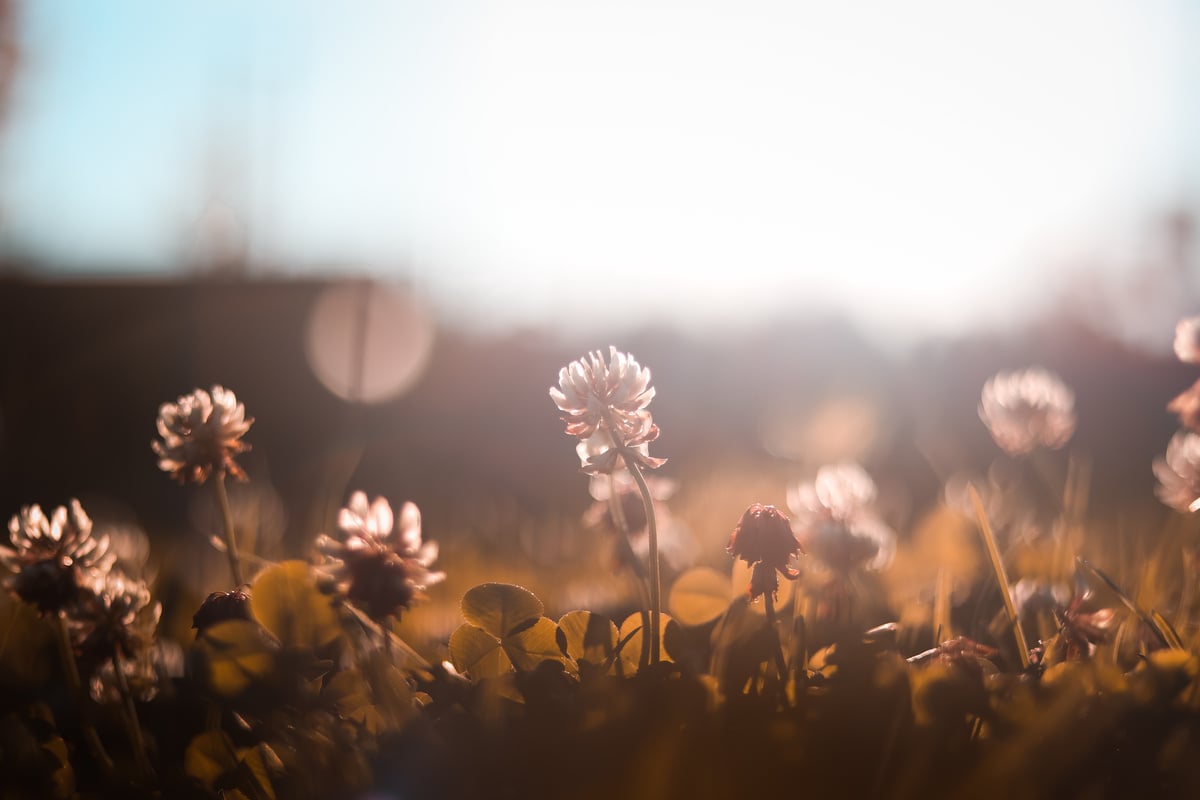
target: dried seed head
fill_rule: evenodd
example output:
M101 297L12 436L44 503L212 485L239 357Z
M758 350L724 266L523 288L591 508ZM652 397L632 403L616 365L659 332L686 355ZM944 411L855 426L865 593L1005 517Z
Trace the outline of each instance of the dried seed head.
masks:
M208 628L218 623L230 620L252 620L249 594L238 588L227 592L215 591L209 595L194 614L192 627L197 630L197 637Z
M253 422L253 418L246 418L244 405L238 401L234 393L214 384L210 393L198 388L190 394L179 397L175 403L161 405L156 426L163 441L153 441L152 446L159 459L159 467L180 482L204 483L212 472L225 472L238 479L245 479L245 474L233 457L250 449L241 439Z

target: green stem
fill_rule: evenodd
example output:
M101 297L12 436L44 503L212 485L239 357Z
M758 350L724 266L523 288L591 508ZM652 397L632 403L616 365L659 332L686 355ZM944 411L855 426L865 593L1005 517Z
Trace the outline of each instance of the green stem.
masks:
M236 542L236 537L234 524L224 480L224 470L218 470L214 476L213 485L222 518L226 551L235 588L244 583Z
M630 449L622 446L623 461L635 480L642 495L648 528L649 550L648 558L649 562L650 622L650 665L658 664L660 658L660 640L661 622L660 618L661 596L661 582L656 519L651 495L647 484L635 459L636 454Z
M610 513L619 532L619 546L626 562L630 564L636 576L640 603L643 610L643 626L647 628L650 609L650 602L647 585L648 577L646 566L637 556L632 546L630 529L621 504L614 475L609 473L609 499ZM648 636L643 636L639 664L644 667L649 661L650 648Z
M80 723L87 745L107 778L113 780L117 777L114 764L104 747L91 721L86 697L83 690L77 664L74 655L66 620L62 615L57 615L55 628L57 635L56 639L63 668L80 717Z

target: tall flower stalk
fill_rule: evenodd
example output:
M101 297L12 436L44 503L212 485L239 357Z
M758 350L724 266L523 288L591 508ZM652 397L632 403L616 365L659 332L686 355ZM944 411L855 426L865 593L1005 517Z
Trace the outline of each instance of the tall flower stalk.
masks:
M650 626L650 664L660 661L661 603L661 581L657 523L651 494L642 469L656 469L666 460L648 455L648 444L658 438L659 432L647 408L656 391L650 384L650 372L629 355L610 346L607 363L601 351L595 351L561 369L558 386L549 388L550 396L560 410L568 434L580 439L577 449L584 473L609 475L623 468L632 476L642 496L646 516L649 548L647 574Z
M214 478L212 485L223 523L224 544L234 586L241 586L244 582L236 540L236 534L225 485L225 474L244 481L246 476L234 457L250 448L241 438L249 429L254 420L246 417L244 405L238 401L234 393L215 384L210 392L197 388L190 394L181 396L174 402L161 405L157 421L157 428L162 440L153 442L153 449L159 457L159 467L180 482L203 484L211 474Z

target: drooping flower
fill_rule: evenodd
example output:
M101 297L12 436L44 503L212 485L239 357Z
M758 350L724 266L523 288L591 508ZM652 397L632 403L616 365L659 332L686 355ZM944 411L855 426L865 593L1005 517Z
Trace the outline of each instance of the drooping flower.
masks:
M1034 367L1020 371L999 373L987 381L982 392L979 414L997 444L1010 455L1026 454L1039 447L1059 449L1070 439L1075 430L1074 393L1058 376L1044 369Z
M649 457L647 445L658 437L659 431L647 408L656 391L649 384L651 371L642 367L633 357L611 347L607 364L600 351L595 351L561 369L559 375L559 386L550 388L549 393L561 412L567 433L580 439L579 452L584 471L591 474L610 473L624 466L624 458L629 457L640 466L653 469L665 463L665 459Z
M397 616L419 599L426 588L443 580L445 574L428 569L437 558L438 547L435 542L422 542L420 512L415 504L407 501L401 508L398 528L391 508L386 499L379 497L369 504L365 492L355 492L346 508L339 513L337 536L320 535L316 543L317 550L328 559L327 566L338 591L377 622L389 616Z
M778 589L778 574L792 581L800 574L790 563L798 553L805 552L793 533L789 519L774 506L754 503L747 508L732 533L726 549L733 558L744 560L752 568L751 579L748 591L751 601L769 592L774 596Z
M222 472L243 480L247 477L233 457L250 449L241 438L249 429L254 420L245 416L245 409L233 392L214 384L210 393L198 388L190 394L180 396L175 403L164 403L160 408L156 426L163 441L153 441L153 450L159 457L159 467L180 482L204 483L212 472Z
M12 548L0 547L0 563L14 574L7 579L6 584L21 600L36 606L42 613L58 613L76 600L80 584L90 579L93 574L103 574L111 568L115 556L108 552L108 539L104 536L93 536L93 523L77 500L72 499L67 507L56 507L48 518L37 504L25 507L10 519L8 527Z
M1160 484L1156 487L1156 494L1163 503L1179 511L1190 512L1200 510L1200 435L1182 429L1174 435L1168 444L1165 456L1155 459L1152 469Z
M802 484L789 491L788 503L795 516L794 527L798 539L808 553L837 573L846 574L858 568L873 570L888 564L895 551L895 534L873 511L876 490L875 483L862 467L852 462L821 467L812 482Z
M1200 316L1194 316L1179 320L1176 327L1174 342L1174 351L1179 360L1186 363L1200 363Z

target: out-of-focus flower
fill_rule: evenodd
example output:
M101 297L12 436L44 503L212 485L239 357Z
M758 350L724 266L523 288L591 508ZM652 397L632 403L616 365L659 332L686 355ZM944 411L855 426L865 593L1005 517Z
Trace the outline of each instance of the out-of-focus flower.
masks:
M1059 449L1070 439L1075 430L1074 393L1058 376L1044 369L1034 367L1020 371L999 373L987 381L982 392L979 414L997 444L1010 455L1026 454L1039 447Z
M5 583L22 600L35 606L44 613L57 613L76 600L81 582L88 581L93 573L102 574L110 569L115 557L108 552L108 539L104 536L93 536L93 523L77 500L72 499L67 507L56 507L48 518L38 505L27 506L10 519L8 527L12 548L0 547L0 564L14 573Z
M1200 363L1200 316L1194 316L1179 320L1176 327L1174 342L1174 351L1180 361L1187 363Z
M79 602L68 611L68 622L76 648L82 660L100 664L118 654L125 659L135 658L154 644L155 633L161 613L161 603L152 603L149 589L144 581L132 578L115 569L105 574L93 576L82 588Z
M1163 503L1179 511L1190 512L1200 510L1200 435L1187 431L1179 431L1170 440L1164 457L1157 458L1153 464L1153 471L1159 482L1155 493Z
M1177 415L1182 426L1193 431L1200 431L1200 379L1193 385L1173 399L1167 406L1167 410Z
M424 589L443 580L445 574L428 569L437 558L438 546L433 542L422 542L420 512L415 504L407 502L401 507L398 530L394 524L393 512L386 499L379 497L369 504L365 492L355 492L346 508L339 513L337 537L322 535L316 541L317 550L328 559L327 567L339 592L377 621L399 614L421 596Z
M126 684L133 699L139 702L147 702L153 699L157 692L159 684L159 669L154 648L146 648L132 658L122 660L121 664ZM98 703L113 704L121 701L120 685L113 662L107 661L98 667L92 675L89 685L91 696Z
M208 628L218 623L230 620L251 620L250 597L248 593L239 588L227 592L217 591L210 593L193 616L193 628L197 630L197 637Z
M788 518L774 506L754 503L747 508L732 533L727 548L730 555L744 561L752 567L752 575L748 591L751 601L769 592L773 595L778 591L778 573L791 581L800 574L791 564L792 558L804 551L793 532Z
M1111 634L1116 616L1115 608L1091 608L1089 604L1092 599L1092 591L1082 590L1075 593L1067 607L1059 617L1060 624L1059 633L1055 643L1053 657L1057 660L1075 661L1093 655L1097 645L1108 641Z
M684 524L673 517L666 502L678 488L675 481L648 475L645 480L651 496L657 525L659 554L672 569L682 569L691 563L694 550L689 532ZM648 528L644 502L636 483L627 471L618 471L611 476L615 485L620 510L629 532L629 543L634 555L644 562L648 555L649 547ZM592 477L590 491L595 503L584 513L583 522L588 528L600 528L615 535L622 535L622 530L613 516L610 498L610 476L597 474ZM625 565L628 557L624 549L618 547L615 560L618 565Z
M250 449L241 439L255 420L245 417L245 409L232 392L215 384L209 393L197 387L191 394L180 396L175 403L164 403L160 408L156 426L162 440L151 443L159 459L159 467L180 482L204 483L212 472L223 472L244 481L246 475L233 457Z
M788 503L795 516L794 527L798 538L808 553L838 574L847 574L857 568L879 569L890 561L895 551L895 534L874 512L872 508L876 495L874 480L858 465L851 462L821 467L812 483L802 484L788 492Z
M649 386L650 371L642 367L633 357L610 346L610 356L607 364L600 351L595 351L561 369L559 375L559 386L550 388L549 393L561 412L568 433L581 439L578 449L585 473L610 473L624 466L624 457L630 457L640 466L652 469L662 465L666 459L649 457L647 445L658 437L659 431L646 408L655 395L655 389Z

